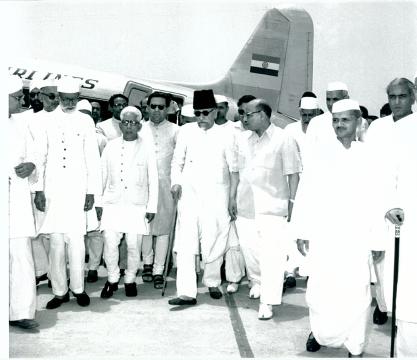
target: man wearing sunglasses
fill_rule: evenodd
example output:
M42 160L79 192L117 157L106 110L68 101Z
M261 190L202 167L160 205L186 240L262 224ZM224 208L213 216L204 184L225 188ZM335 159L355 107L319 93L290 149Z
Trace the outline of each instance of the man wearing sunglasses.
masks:
M236 224L239 236L240 245L245 259L248 276L251 281L252 285L249 295L252 299L260 297L258 317L262 321L273 317L272 305L281 305L284 274L285 270L288 244L287 227L287 217L290 218L301 169L301 161L297 145L294 139L285 135L281 129L271 123L271 108L263 99L256 99L247 103L243 121L244 126L249 130L250 134L245 133L238 137L237 142L239 158L238 165L238 172L232 173L231 200L229 206L229 211L232 219L236 219Z
M46 309L54 309L69 301L65 254L65 248L68 248L70 280L70 288L80 306L88 306L91 300L84 290L84 265L85 255L84 236L86 232L86 211L91 210L94 204L94 194L98 194L100 190L100 181L99 154L95 132L94 121L89 117L76 110L79 97L80 85L75 79L69 79L60 80L58 87L60 106L48 116L43 137L38 142L43 166L40 170L39 180L35 185L36 194L34 202L38 210L45 212L45 218L38 233L50 234L50 275L54 297L46 305Z
M16 76L10 76L7 83L9 98L9 117L6 124L8 139L12 145L7 153L8 165L7 170L9 182L9 262L10 266L9 279L9 324L24 329L33 329L40 325L34 320L36 309L36 294L35 275L31 243L31 237L35 236L35 232L30 193L30 183L36 181L37 172L35 169L36 157L31 137L24 122L14 118L13 114L18 113L23 103L24 97L22 87L22 80Z
M221 283L220 270L227 245L230 222L230 218L227 208L229 199L230 179L230 171L236 171L235 154L233 150L233 137L215 124L215 119L217 115L217 105L212 90L202 90L194 92L193 104L194 112L197 122L183 125L180 129L178 136L171 167L171 192L178 201L178 218L174 250L177 254L177 297L168 301L170 305L196 305L197 288L196 277L195 256L200 254L200 246L204 267L203 284L209 288L210 296L215 299L221 298L222 294L218 287Z
M41 81L34 80L32 81L31 81L29 89L30 89L29 95L29 99L30 107L33 111L35 114L43 109L43 104L41 98Z
M171 163L177 137L178 126L172 123L167 120L167 114L171 99L170 94L159 92L155 92L148 96L147 112L150 120L143 124L143 132L150 134L150 138L154 145L157 160L159 184L158 199L158 207L155 218L150 225L150 235L143 236L142 254L144 262L144 267L142 275L143 282L150 282L153 280L155 289L160 289L163 285L163 275L165 261L168 249L168 243L170 230L174 209L174 202L170 191L171 185Z

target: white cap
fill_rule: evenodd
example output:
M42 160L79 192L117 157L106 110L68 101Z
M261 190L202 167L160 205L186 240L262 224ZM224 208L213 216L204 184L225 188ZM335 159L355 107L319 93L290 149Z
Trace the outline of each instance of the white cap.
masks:
M341 90L348 91L347 85L345 83L336 81L338 82L332 82L328 83L327 90L325 91L336 91Z
M332 113L336 113L341 112L352 110L358 110L360 111L359 103L355 100L349 99L343 99L334 103L332 107Z
M14 75L8 77L7 85L8 93L8 94L12 94L18 92L18 91L23 89L23 84L22 79L18 76L12 76Z
M217 94L214 95L215 99L215 100L217 104L225 102L226 103L228 103L228 99L223 95Z
M80 92L80 81L73 78L62 78L58 83L58 92L67 93L76 93Z
M312 97L305 97L301 98L300 108L303 109L318 109L319 107L317 99Z
M91 112L92 111L92 107L89 101L85 99L81 99L77 104L77 110L87 110Z
M40 90L42 86L42 80L35 79L30 82L29 87L30 92L34 89L36 88Z
M188 117L192 117L196 116L194 114L193 104L187 104L183 106L182 105L181 111L181 115L184 116Z

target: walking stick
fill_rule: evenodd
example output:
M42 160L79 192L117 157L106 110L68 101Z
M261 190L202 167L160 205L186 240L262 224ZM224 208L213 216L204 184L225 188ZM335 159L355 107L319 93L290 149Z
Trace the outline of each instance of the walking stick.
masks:
M177 199L174 200L173 215L170 230L169 238L168 243L168 249L165 261L164 271L163 275L164 281L162 289L162 296L164 296L167 283L167 278L169 265L172 254L173 243L175 238L175 231L177 216Z
M394 263L394 268L393 287L392 310L391 338L390 358L394 358L394 349L396 333L396 306L397 286L398 280L399 260L399 256L400 234L400 226L395 224L395 240Z

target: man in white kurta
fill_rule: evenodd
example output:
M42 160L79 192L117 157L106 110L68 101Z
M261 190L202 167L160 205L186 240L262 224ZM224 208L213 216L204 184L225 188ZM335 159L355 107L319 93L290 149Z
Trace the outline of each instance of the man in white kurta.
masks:
M292 220L299 250L304 255L308 247L309 267L309 278L306 296L310 317L311 333L306 345L307 351L318 351L321 345L332 347L346 346L351 356L360 356L366 344L367 332L367 323L369 318L371 301L369 260L371 250L382 250L370 231L371 218L375 212L370 207L371 202L370 192L362 184L364 178L369 178L370 174L368 157L363 143L356 141L356 128L360 118L359 104L352 100L346 99L333 103L333 124L336 134L333 142L329 142L315 153L315 158L304 167L295 202ZM380 252L373 252L375 260L380 256ZM332 286L322 286L327 283Z
M392 110L392 114L373 121L368 130L366 136L366 143L371 152L374 171L378 173L378 181L373 186L379 186L383 185L389 188L394 187L395 180L391 166L396 163L395 154L396 142L393 135L397 126L402 120L412 113L412 106L415 100L414 89L413 83L407 79L403 78L398 78L391 81L388 85L386 91L389 105ZM386 229L381 240L385 241L386 247L385 255L383 259L375 265L375 269L377 280L375 285L377 305L374 312L373 317L374 323L382 325L388 320L387 313L390 309L392 295L393 267L393 252L394 250L392 240L395 234L395 227L387 220L384 225ZM390 180L392 184L387 184ZM383 200L383 195L379 200Z
M229 232L227 250L225 256L225 275L226 279L229 283L226 289L228 293L233 293L237 292L239 283L246 273L243 255L240 249L239 240L237 234L235 221L232 221ZM236 123L227 119L227 116L229 108L229 101L225 96L216 94L215 98L217 105L217 116L214 123L227 132L231 132L235 142L237 137L243 130L240 120Z
M103 152L102 157L102 198L101 202L103 209L101 224L104 237L104 259L107 265L108 279L101 293L101 298L109 298L117 288L120 276L120 270L118 265L119 255L118 246L124 234L128 248L127 267L124 278L126 296L137 296L136 275L139 265L140 251L143 235L149 234L149 223L153 219L157 209L158 195L158 178L157 167L153 147L137 134L141 126L140 122L142 115L138 109L128 106L121 111L121 125L122 136L109 142Z
M86 211L91 210L94 203L94 194L99 194L100 184L99 153L96 140L94 124L92 118L76 110L79 94L79 84L69 79L61 82L58 86L60 101L60 106L49 115L46 127L45 136L39 143L43 168L40 174L36 188L35 205L41 211L45 211L45 219L38 233L50 234L50 273L53 293L55 297L47 303L47 309L54 309L69 301L69 296L66 270L65 249L67 245L68 249L70 276L70 287L80 306L88 306L90 301L84 290L84 259L85 255L84 236L86 232Z
M231 193L236 197L231 212L236 214L237 209L236 227L245 261L248 277L252 283L249 297L260 298L258 317L264 321L273 317L272 305L281 304L284 275L288 250L287 216L291 216L292 202L296 192L301 164L298 148L294 139L286 136L283 130L270 123L271 107L263 100L257 99L247 103L247 109L244 115L244 125L249 131L242 133L237 142L239 174L233 174L233 179L240 178L236 196L236 180L233 181Z
M228 213L228 207L230 184L230 172L236 170L236 162L233 150L233 138L216 125L214 123L217 107L212 90L194 91L193 105L198 122L183 125L179 132L172 162L171 173L172 193L178 201L178 214L176 235L174 250L177 254L177 297L168 301L170 305L196 305L197 288L195 266L195 256L200 253L200 246L204 267L203 284L209 288L210 296L215 299L219 299L222 295L219 289L221 282L220 269L226 249L230 224L230 217Z
M35 168L36 160L33 142L25 122L14 119L13 114L18 112L23 102L22 80L14 76L8 80L9 104L9 118L5 126L9 147L7 169L9 181L9 289L9 324L25 329L30 329L40 326L35 320L36 300L35 270L32 253L31 238L36 234L32 209L29 183L35 181L37 174Z
M153 280L155 288L160 289L163 285L163 272L168 249L169 235L174 214L174 202L170 191L171 187L171 163L177 138L177 134L179 127L177 125L167 121L167 111L170 104L170 96L165 93L155 92L148 96L148 107L149 121L144 122L141 132L147 134L153 143L157 160L159 184L158 199L158 208L154 219L150 224L150 234L143 237L142 249L142 253L144 264L144 268L142 276L143 281Z

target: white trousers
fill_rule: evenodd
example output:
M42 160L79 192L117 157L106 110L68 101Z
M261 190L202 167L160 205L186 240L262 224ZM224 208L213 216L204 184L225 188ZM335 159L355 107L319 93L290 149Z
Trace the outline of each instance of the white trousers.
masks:
M53 233L50 236L50 277L52 285L52 291L55 296L64 296L68 291L66 261L66 248L67 246L70 275L70 288L73 293L79 294L84 291L84 273L85 251L84 238L83 234Z
M168 249L169 235L159 235L155 236L149 235L144 235L142 245L142 255L144 264L150 265L153 264L153 275L163 275L164 267Z
M40 234L36 237L32 237L32 246L33 258L35 266L35 274L37 277L49 272L49 260L48 256L49 252L49 235L44 234Z
M11 238L9 242L9 297L9 319L13 321L25 319L34 319L36 308L36 288L34 262L33 259L31 243L31 238L27 237L23 237L21 238Z
M405 357L410 357L417 358L417 323L408 322L401 320L397 320L397 327L396 350L396 357L400 358Z
M197 294L196 269L196 256L190 253L178 252L176 256L177 266L177 277L176 282L177 292L177 296L186 296L196 298ZM220 269L223 261L222 256L220 258L210 263L205 263L204 268L203 280L202 281L205 286L210 287L218 287L221 283Z
M91 231L86 234L86 240L89 257L88 266L87 265L88 270L97 270L99 267L102 255L103 255L104 242L103 237L100 231Z
M260 284L260 301L267 304L276 305L281 304L282 298L282 292L288 247L287 226L286 217L267 215L256 215L256 219L249 219L237 216L236 224L239 240L245 261L248 278L254 282Z
M104 259L106 263L108 274L108 281L111 283L117 283L120 277L119 258L119 245L122 239L123 233L114 231L105 230L103 231L104 241ZM127 248L127 265L124 278L124 283L135 283L137 270L139 269L140 257L139 249L141 248L142 242L142 235L136 234L126 233L125 237Z
M238 283L245 275L245 263L242 251L241 250L239 245L234 247L230 247L227 251L225 255L225 270L226 280L230 282Z
M388 311L386 302L385 297L384 281L385 275L384 276L385 261L385 257L377 263L373 265L376 277L376 282L374 287L375 291L375 295L378 307L379 308L381 312L386 312Z

